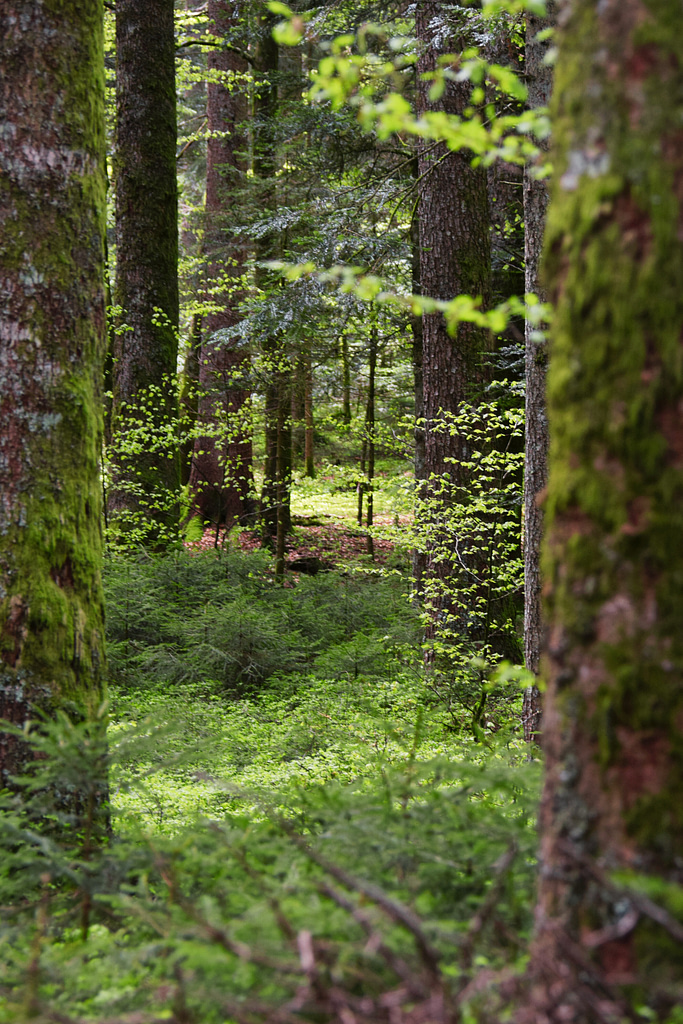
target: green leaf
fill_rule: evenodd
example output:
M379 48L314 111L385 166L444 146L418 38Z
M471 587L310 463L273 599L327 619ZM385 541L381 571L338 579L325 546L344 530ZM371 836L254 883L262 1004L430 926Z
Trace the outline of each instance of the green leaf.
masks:
M267 6L271 13L290 19L294 17L293 11L284 3L280 2L280 0L267 0Z
M286 46L294 46L298 45L303 37L303 23L300 18L295 17L290 21L286 21L280 22L273 27L272 34L274 39L279 45Z

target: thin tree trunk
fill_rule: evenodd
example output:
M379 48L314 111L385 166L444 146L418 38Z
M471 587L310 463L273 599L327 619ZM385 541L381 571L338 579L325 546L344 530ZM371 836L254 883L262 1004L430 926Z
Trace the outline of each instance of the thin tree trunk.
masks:
M59 5L16 0L0 7L0 101L4 138L13 141L0 147L0 259L3 299L0 309L0 717L21 727L39 710L49 715L60 707L83 713L96 710L104 696L105 659L101 570L102 543L100 461L102 430L102 376L106 339L104 299L105 159L102 7L97 0L67 0ZM8 786L10 775L21 771L28 751L17 739L4 732L0 744L0 785Z
M365 491L365 482L364 477L366 470L367 442L367 436L364 434L361 445L360 470L361 479L359 479L357 486L357 518L358 526L362 528L363 522L363 499Z
M313 373L310 340L304 348L304 409L305 431L305 477L314 478L316 474L315 467L315 441L313 407Z
M305 362L302 348L298 354L295 363L293 377L291 412L292 422L292 466L294 467L297 457L305 459Z
M203 316L196 312L192 317L189 333L189 342L181 378L181 386L179 400L179 406L181 421L181 483L184 487L189 483L192 463L192 455L195 445L194 436L196 428L198 412L199 380L199 371L201 351L202 327Z
M423 372L423 320L420 314L412 314L411 319L412 344L411 349L414 385L415 418L414 439L415 446L414 467L415 494L418 502L424 498L425 464L424 395ZM412 214L410 230L412 294L421 296L421 265L419 204L416 203ZM421 544L412 552L412 569L414 597L419 600L422 596L422 583L426 561L426 554ZM416 183L419 175L417 156L412 162L411 167Z
M249 364L249 355L243 341L233 332L239 321L238 305L242 296L239 283L246 255L244 244L238 240L227 242L231 208L235 205L235 191L242 187L247 168L246 103L244 86L234 82L208 81L207 88L207 113L209 136L207 148L206 213L203 251L207 264L208 290L211 301L221 307L204 318L204 333L199 364L198 425L207 431L196 438L189 481L191 510L205 521L217 526L241 521L253 511L250 500L252 464L249 395L244 380ZM208 0L209 31L220 39L228 37L237 24L234 6L225 0ZM244 74L247 62L232 52L211 49L208 58L208 72ZM217 293L216 282L222 282Z
M679 0L645 3L640 0L566 0L558 6L558 50L553 101L556 147L545 251L549 295L555 302L547 396L551 439L544 562L548 620L543 736L547 774L540 810L541 847L536 932L530 953L531 989L517 1020L534 1024L573 1024L646 1019L669 1021L681 1005L681 925L675 901L681 882L683 762L683 634L681 630L683 482L683 240L681 199L683 184L683 45Z
M545 401L545 386L547 355L545 342L538 337L538 329L527 320L525 331L526 396L525 413L524 557L525 577L524 636L526 668L538 675L542 637L540 553L543 530L543 512L539 502L547 482L548 428ZM533 166L525 169L524 182L525 260L525 292L537 294L542 302L547 299L539 281L539 268L548 199L547 183L535 177ZM552 4L547 19L527 14L526 72L529 107L536 108L549 105L552 82L552 68L543 61L549 51L549 40L538 40L538 33L552 25ZM523 705L523 725L525 741L529 742L539 738L542 713L541 693L536 686L526 688Z
M378 341L377 310L373 309L373 320L370 332L368 394L366 410L365 427L367 439L367 505L366 524L368 529L367 538L367 552L374 560L374 541L372 535L374 504L375 435L375 387Z
M174 0L120 0L116 5L117 71L117 118L115 164L117 255L115 301L122 310L123 323L116 333L112 419L113 449L113 483L110 493L110 511L118 516L122 529L135 528L136 537L160 546L177 536L178 518L179 461L173 428L178 412L175 386L179 298L177 274L178 246L176 165L176 122ZM142 434L136 433L136 424L143 419Z
M348 427L351 423L351 373L349 353L348 338L345 328L342 332L340 340L340 350L342 362L342 422Z
M268 380L265 393L265 440L266 454L261 502L261 516L264 544L276 546L276 574L285 554L279 559L278 552L281 547L284 554L284 541L278 538L291 532L290 493L291 489L292 379L290 360L281 335L277 334L266 339L263 346ZM278 101L277 79L279 52L271 32L273 18L265 15L261 20L255 56L256 83L254 105L254 175L261 184L259 200L264 211L274 212L277 205L275 177L277 166L273 131ZM272 230L260 238L257 244L257 259L261 262L277 257L279 248L279 237ZM259 266L256 276L257 285L264 290L273 285L272 273Z

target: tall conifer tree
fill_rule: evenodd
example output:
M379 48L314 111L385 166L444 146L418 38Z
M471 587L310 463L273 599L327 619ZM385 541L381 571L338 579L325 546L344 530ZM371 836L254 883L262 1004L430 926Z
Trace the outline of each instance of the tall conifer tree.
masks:
M213 311L204 318L198 373L199 386L198 421L200 433L195 442L190 475L190 497L192 509L208 522L230 524L244 517L250 510L250 491L252 450L248 418L248 397L242 378L250 358L243 344L235 337L234 330L239 318L237 308L240 297L239 277L243 272L244 244L230 239L228 217L235 204L235 194L244 184L248 156L246 83L237 79L225 80L227 75L245 75L247 62L231 50L219 48L238 24L233 5L224 0L208 0L208 29L218 45L210 50L208 59L207 112L208 128L204 252Z
M536 936L531 963L535 985L521 1019L538 1024L636 1019L635 1007L646 1000L655 1019L663 1021L682 1003L680 924L642 894L655 892L659 903L681 883L683 760L683 635L680 627L683 586L683 350L683 43L680 0L566 0L558 6L558 56L554 84L555 168L547 226L546 255L550 296L556 303L548 381L550 456L544 572L548 600L547 685L543 731L548 771L541 806L541 864Z
M115 156L116 219L116 278L114 299L121 312L114 345L112 422L114 477L108 506L113 513L132 513L141 538L161 544L176 531L178 516L179 460L171 426L178 416L175 384L179 308L177 266L178 257L174 0L120 0L116 5L116 98L117 114ZM134 440L132 429L142 425Z
M489 297L491 268L488 189L485 169L472 167L472 155L466 151L450 152L445 143L422 143L418 153L420 286L423 295L447 301L462 293L481 297L485 305ZM464 483L461 465L466 459L463 437L448 430L447 415L458 413L466 399L471 399L481 372L481 355L489 340L485 331L472 323L461 322L455 337L450 336L442 313L427 313L422 320L422 362L424 433L424 483L421 493L447 506L454 489ZM446 80L443 94L434 101L428 96L433 83L429 76L438 70L440 56L464 50L465 44L456 31L447 31L447 6L438 0L424 0L416 7L416 32L421 51L418 63L417 113L435 109L460 118L471 100L470 81ZM449 538L433 525L429 528L428 548L423 572L434 619L447 609L453 571L453 558L448 557Z
M105 342L103 251L105 202L103 43L101 0L66 0L60 5L14 0L0 7L0 105L3 141L0 147L0 435L0 717L22 726L35 707L47 713L66 705L83 712L102 699L104 658L101 578L101 491L99 462L102 424L102 368ZM0 786L21 767L22 747L5 734L0 741Z

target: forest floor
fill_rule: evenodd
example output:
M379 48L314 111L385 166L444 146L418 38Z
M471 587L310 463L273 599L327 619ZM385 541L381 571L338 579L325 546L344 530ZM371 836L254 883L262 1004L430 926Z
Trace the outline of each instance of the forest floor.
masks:
M378 481L375 494L374 561L366 554L367 533L356 524L356 491L328 477L296 482L291 508L297 532L289 539L287 559L318 558L330 569L313 575L288 572L283 585L274 577L273 557L254 532L205 533L201 540L163 555L136 550L110 554L105 563L109 675L108 778L115 842L78 860L69 844L61 854L28 843L22 862L9 859L0 889L19 864L26 919L18 918L0 957L0 1024L25 1020L26 985L51 1011L39 1020L123 1024L169 1020L221 1024L278 1022L304 991L296 951L311 949L337 992L403 993L406 974L430 993L433 967L425 975L424 948L443 965L440 983L454 1000L475 964L493 971L523 971L533 908L539 762L529 762L520 727L520 690L516 681L487 679L461 648L443 649L426 670L423 646L424 624L411 596L409 483L398 471ZM56 794L88 750L77 727L64 764L55 761ZM70 897L46 898L46 882L62 867ZM37 974L35 911L45 907ZM472 729L473 713L485 697L488 717ZM26 863L38 895L26 900Z
M346 520L323 514L318 516L298 517L294 520L294 531L287 539L287 562L314 557L331 566L367 558L368 552L368 530ZM405 534L410 528L413 519L409 515L379 514L374 517L372 532L374 561L379 565L384 565L395 550L397 530ZM247 553L259 550L262 546L262 536L259 530L244 529L232 536L223 528L216 532L215 528L208 527L200 541L187 544L191 550L210 550L217 547L222 549L233 547Z
M351 562L373 562L380 566L386 565L398 546L405 549L409 545L413 517L407 506L408 485L412 475L386 472L377 478L375 485L373 523L371 531L358 524L356 490L348 487L343 490L336 489L333 476L321 476L315 480L298 480L292 492L291 509L294 529L287 539L286 558L289 563L301 559L317 559L327 567L347 565ZM248 553L262 548L262 535L258 529L232 530L207 528L201 540L188 543L189 550L235 549ZM370 532L373 540L373 556L368 558L368 538ZM367 511L365 504L362 517L366 521Z

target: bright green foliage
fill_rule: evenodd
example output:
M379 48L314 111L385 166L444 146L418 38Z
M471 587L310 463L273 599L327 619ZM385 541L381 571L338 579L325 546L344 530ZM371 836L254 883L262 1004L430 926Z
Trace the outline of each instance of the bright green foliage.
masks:
M418 761L412 748L400 770L385 769L362 785L290 786L276 798L251 796L252 809L245 813L233 786L214 780L225 801L209 821L193 820L173 837L140 835L132 820L120 819L111 845L84 853L81 846L49 840L31 841L31 816L14 809L0 833L0 843L16 850L17 836L28 840L14 857L3 861L2 900L17 905L0 927L0 1021L7 1024L52 1011L93 1022L136 1011L219 1024L245 999L258 999L261 1018L290 998L306 980L298 951L311 935L320 964L323 990L331 983L351 997L358 987L371 999L405 982L419 990L437 977L454 997L471 979L473 964L518 964L530 923L535 768L522 762L513 769L503 749L488 764L448 760ZM106 757L96 730L87 734L93 746L84 745L86 732L63 721L47 727L42 746L53 754L40 766L45 794L67 764L100 779ZM119 777L119 784L136 785L130 769ZM405 964L396 977L396 956ZM110 759L121 756L115 741ZM321 1002L322 1019L330 1019Z
M489 681L490 668L502 660L522 663L521 634L523 567L521 548L521 519L523 448L523 410L501 408L491 400L442 419L438 429L467 438L467 461L460 463L461 486L456 486L448 474L431 482L429 498L417 502L416 529L418 546L429 544L430 557L435 564L443 560L453 564L453 571L445 580L435 575L426 581L424 597L427 621L435 621L434 636L425 646L427 657L434 667L431 685L452 710L455 721L461 720L464 708L470 715L475 737L492 709L501 710L501 702L518 700L515 689L499 689Z
M171 408L177 408L177 381L175 377L138 390L134 402L120 402L117 413L117 430L105 450L105 475L107 491L115 487L118 495L123 496L116 513L109 513L107 519L107 542L117 548L132 550L151 544L160 549L176 546L180 543L179 511L181 498L179 486L172 489L166 464L177 462L181 438L177 415L168 415L169 393L175 394L175 401L170 403Z

